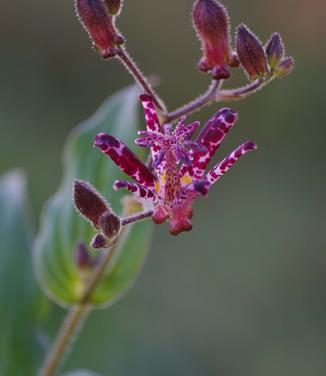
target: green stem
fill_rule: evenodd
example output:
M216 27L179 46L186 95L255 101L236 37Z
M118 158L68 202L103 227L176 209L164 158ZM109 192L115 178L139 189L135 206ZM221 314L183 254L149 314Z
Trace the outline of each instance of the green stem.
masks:
M53 375L56 369L62 360L64 354L67 354L67 349L70 342L74 335L76 334L77 328L81 326L82 319L85 318L89 310L88 304L81 304L71 308L66 317L63 323L55 341L52 348L47 357L45 361L43 366L39 372L39 376L48 376Z
M89 300L93 292L113 258L119 246L119 241L123 236L124 230L122 230L121 235L111 249L109 249L89 279L86 285L83 293L80 299L80 302L70 309L63 323L55 341L45 361L43 366L39 372L39 376L52 376L62 360L64 354L67 354L67 350L72 338L76 336L77 329L80 328L86 315L90 310Z

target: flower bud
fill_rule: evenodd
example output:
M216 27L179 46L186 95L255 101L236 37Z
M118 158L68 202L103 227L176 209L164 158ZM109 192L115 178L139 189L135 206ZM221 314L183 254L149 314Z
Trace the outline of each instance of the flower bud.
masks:
M122 0L105 0L105 2L107 6L109 14L113 16L118 15L119 11L121 10Z
M268 63L272 71L275 69L280 62L284 55L284 48L282 40L280 34L276 33L273 33L267 43L265 47Z
M75 7L78 18L88 33L93 42L93 46L99 50L103 58L107 59L116 55L118 46L124 43L124 38L120 35L115 27L113 18L108 12L107 6L103 0L75 0Z
M91 245L92 248L97 249L107 248L110 245L105 237L101 234L96 234L93 238L90 245Z
M111 242L115 240L119 235L122 227L120 218L114 214L109 212L107 212L102 215L100 219L100 227L104 236Z
M262 44L258 38L243 24L238 26L237 33L237 39L236 44L237 48L237 52L240 62L244 68L247 73L250 80L255 80L259 78L262 78L269 74L269 70L267 62L267 58Z
M75 263L78 269L84 271L90 270L93 266L93 262L91 257L90 257L89 253L85 244L81 242L77 242L75 249L75 253L74 258L75 256Z
M94 187L85 181L79 180L75 180L73 190L73 197L76 208L80 214L84 216L97 230L100 226L100 220L101 216L105 213L112 212L107 202L100 193L96 191Z
M284 77L291 73L293 71L295 64L294 59L291 57L287 57L282 60L280 64L276 67L274 71L274 75L279 78Z
M197 67L203 72L212 71L213 78L218 79L225 79L230 76L227 65L233 66L237 65L237 60L232 52L230 42L230 28L229 17L225 7L216 0L196 0L193 9L193 24L202 45L203 56Z

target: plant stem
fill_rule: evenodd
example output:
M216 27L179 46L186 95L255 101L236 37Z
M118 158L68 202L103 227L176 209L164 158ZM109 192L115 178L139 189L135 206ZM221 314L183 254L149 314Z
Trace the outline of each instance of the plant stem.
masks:
M122 219L122 225L126 225L130 224L134 222L140 221L152 216L153 212L153 210L147 210L149 211L145 211L129 216Z
M239 100L245 98L259 90L273 79L273 77L267 77L269 78L257 80L250 84L246 86L240 88L223 90L219 90L222 83L218 81L214 81L209 88L206 93L205 93L193 101L189 103L170 113L166 113L164 118L165 122L170 122L175 120L179 118L184 115L187 115L199 110L205 106L209 105L212 102L225 102L233 100Z
M165 105L161 99L151 86L141 71L131 57L125 48L121 47L117 52L117 56L121 61L129 72L134 78L135 80L141 87L146 93L152 96L158 109L162 112L166 111Z
M66 351L69 344L78 327L81 324L82 320L86 315L88 311L88 304L81 304L71 308L66 317L51 350L48 355L45 361L43 366L39 372L39 376L49 376L54 374L55 370L61 361L63 356L67 351Z
M119 242L123 237L125 229L123 229L120 236L112 247L106 253L99 264L91 275L86 285L78 304L71 308L66 317L63 323L55 341L45 361L43 366L39 372L39 376L52 376L62 360L63 355L67 353L67 349L69 344L76 333L77 329L81 326L82 320L90 310L89 300L96 287L113 259L119 246ZM148 210L124 218L122 221L123 226L125 226L135 222L143 220L149 217L153 214L153 210Z
M165 122L170 122L175 120L179 118L184 115L187 115L196 111L203 107L208 105L212 101L213 101L219 88L223 81L214 80L211 84L207 91L196 99L174 111L166 114L165 117Z

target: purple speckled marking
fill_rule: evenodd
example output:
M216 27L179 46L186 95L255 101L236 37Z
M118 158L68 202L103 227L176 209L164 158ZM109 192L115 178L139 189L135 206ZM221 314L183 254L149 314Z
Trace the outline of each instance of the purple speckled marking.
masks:
M231 154L226 157L219 163L212 168L207 174L205 179L209 186L213 185L216 182L235 164L238 159L239 159L248 152L257 149L257 145L249 141L237 147Z
M208 164L215 153L223 141L228 132L236 122L237 118L237 113L231 109L225 108L216 113L213 117L211 117L202 130L197 138L197 142L207 148L205 153L195 150L192 151L192 156L193 162L191 167L183 166L181 170L182 175L188 174L196 179L201 179Z
M104 133L99 133L96 137L94 141L94 146L98 147L102 152L110 157L117 165L121 170L131 177L137 182L147 187L154 187L155 183L155 178L151 171L138 158L123 142L119 140L114 137Z
M124 189L128 190L128 191L133 193L140 198L147 199L154 201L158 200L157 199L157 195L155 191L139 184L126 181L116 180L113 186L115 190Z

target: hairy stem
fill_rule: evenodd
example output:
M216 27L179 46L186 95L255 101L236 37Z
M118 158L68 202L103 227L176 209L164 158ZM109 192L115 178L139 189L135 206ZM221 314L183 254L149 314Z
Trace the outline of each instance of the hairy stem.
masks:
M146 219L152 216L153 214L153 210L147 210L149 211L145 211L129 216L122 219L122 225L126 225L139 221Z
M274 78L272 77L267 77L269 78L257 80L243 87L234 89L220 90L221 82L219 81L213 81L207 92L200 96L196 99L189 103L172 112L166 113L164 117L165 122L170 122L175 120L179 118L184 115L187 115L199 110L204 107L214 102L225 102L233 100L239 100L245 98L261 89L264 86Z
M117 56L129 72L134 78L135 80L146 93L152 96L158 109L162 112L166 111L165 105L161 99L151 86L141 71L131 57L125 48L121 47L118 51Z
M174 111L166 114L165 117L165 122L170 122L175 120L179 118L184 115L187 115L199 110L205 106L206 106L212 101L213 101L219 88L223 81L218 81L214 80L211 84L207 91L196 99Z

